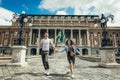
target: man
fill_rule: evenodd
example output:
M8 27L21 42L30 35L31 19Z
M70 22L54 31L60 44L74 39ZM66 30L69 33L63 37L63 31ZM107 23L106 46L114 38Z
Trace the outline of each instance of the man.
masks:
M52 41L48 38L49 36L47 32L44 34L44 39L41 40L40 45L41 47L42 45L42 51L41 55L43 64L45 70L45 74L48 75L49 75L49 67L48 58L50 45L54 48L56 47L54 46Z

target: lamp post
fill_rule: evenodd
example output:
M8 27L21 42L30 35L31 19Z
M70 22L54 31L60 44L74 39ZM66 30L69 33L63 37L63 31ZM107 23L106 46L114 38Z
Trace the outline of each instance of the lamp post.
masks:
M21 15L20 16L20 21L19 19L20 23L20 29L19 34L18 45L24 45L24 32L23 28L25 25L25 24L28 20L25 12L23 11Z
M24 45L24 27L26 22L28 21L26 13L23 11L21 15L14 14L13 17L12 21L13 21L14 26L17 26L14 24L18 23L20 25L16 25L20 27L19 34L18 32L19 36L18 40L17 45L15 45L11 47L12 49L12 55L11 62L13 63L8 65L13 65L26 66L27 64L26 60L25 62L26 54L27 46ZM32 22L31 24L30 22L28 26L32 26Z
M23 10L21 15L15 14L17 13L13 14L13 17L12 22L15 24L12 26L17 26L15 25L17 21L19 25L16 25L20 27L20 29L18 33L19 35L19 37L17 41L17 45L24 45L24 28L25 24L28 20L28 19L26 14ZM31 27L32 26L31 19L29 17L29 22L30 22L28 26Z

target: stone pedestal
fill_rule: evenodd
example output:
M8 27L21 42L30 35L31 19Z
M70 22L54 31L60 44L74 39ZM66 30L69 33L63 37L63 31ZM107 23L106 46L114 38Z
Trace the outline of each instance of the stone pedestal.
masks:
M66 45L64 43L60 43L56 45L58 46L56 47L62 47Z
M26 66L27 64L26 60L25 62L26 54L26 48L27 50L26 46L13 46L12 49L13 50L12 53L11 64L8 65L12 65L21 66Z
M113 52L115 48L111 47L102 47L104 48L100 48L101 58L101 63L100 61L99 66L103 67L110 68L120 67L120 63L119 65L116 61L115 54Z

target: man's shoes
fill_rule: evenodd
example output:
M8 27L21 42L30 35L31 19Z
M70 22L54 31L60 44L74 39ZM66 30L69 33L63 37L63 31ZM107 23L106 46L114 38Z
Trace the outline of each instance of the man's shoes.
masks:
M49 70L45 70L44 74L45 72L45 75L48 75L46 76L50 75Z
M45 70L44 74L47 74L47 70Z
M49 76L50 74L48 71L46 75Z
M75 77L74 74L71 74L71 78L74 78Z

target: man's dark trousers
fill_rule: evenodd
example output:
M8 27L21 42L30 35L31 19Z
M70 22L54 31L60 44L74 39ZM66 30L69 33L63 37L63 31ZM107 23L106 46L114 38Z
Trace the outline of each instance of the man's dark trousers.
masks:
M49 65L48 61L49 51L42 51L42 55L41 53L43 65L46 71L47 70L49 69Z

